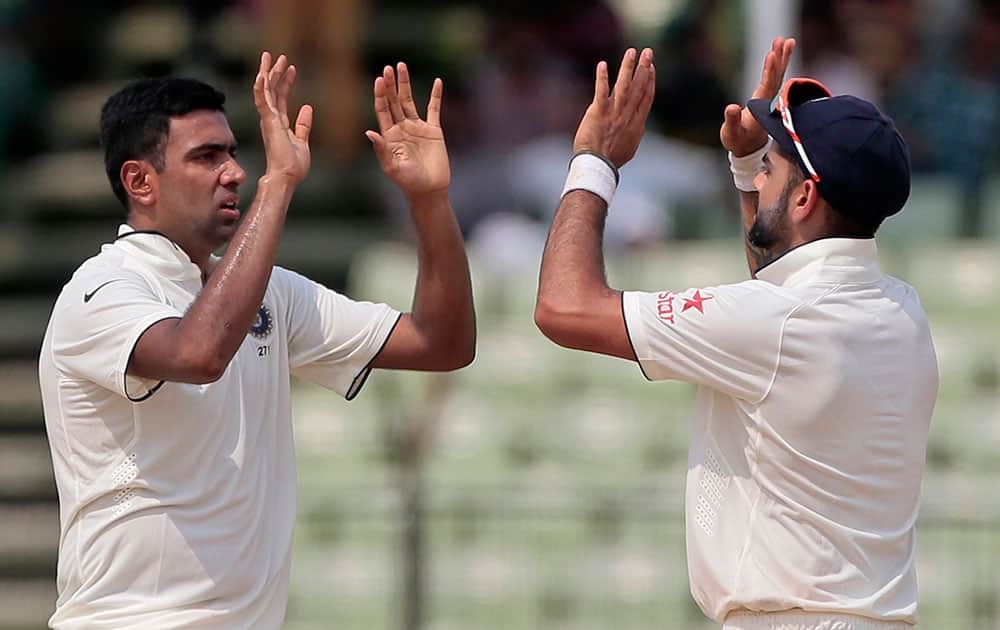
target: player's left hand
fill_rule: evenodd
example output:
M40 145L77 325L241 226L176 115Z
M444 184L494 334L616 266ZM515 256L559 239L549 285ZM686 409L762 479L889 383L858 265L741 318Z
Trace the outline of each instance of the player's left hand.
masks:
M386 66L374 84L374 108L380 132L368 130L366 135L372 143L383 172L407 195L423 195L447 190L450 182L450 165L440 121L440 113L443 87L441 79L435 79L428 104L426 121L420 118L412 94L409 74L405 63L399 62L395 73L391 66Z
M738 157L747 155L763 147L767 140L767 134L747 108L736 104L729 104L724 111L724 121L720 129L720 139L723 147ZM762 98L773 99L780 89L784 75L787 69L796 44L796 39L775 38L772 43L772 48L765 56L760 83L751 95L752 99Z
M597 65L594 97L579 126L574 141L574 153L589 151L605 157L618 167L622 166L634 156L642 137L655 92L655 69L653 65L653 51L647 47L639 55L633 47L625 52L613 91L609 90L608 70L607 63L602 61Z

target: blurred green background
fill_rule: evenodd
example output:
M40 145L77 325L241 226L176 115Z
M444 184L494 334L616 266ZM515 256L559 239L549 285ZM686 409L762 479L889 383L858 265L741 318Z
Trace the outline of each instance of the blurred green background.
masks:
M608 274L613 287L660 290L740 281L747 276L737 224L737 202L716 137L723 105L743 100L756 81L769 38L792 33L801 37L794 71L875 101L896 120L911 145L915 174L909 205L879 231L883 268L917 287L931 319L941 370L941 392L932 426L918 537L922 628L1000 628L1000 498L995 489L1000 477L1000 189L996 160L1000 122L1000 10L993 0L634 0L480 3L327 1L91 2L8 0L0 2L0 333L0 630L42 628L54 606L58 511L36 377L36 355L55 295L77 265L112 238L124 214L110 194L97 141L97 117L102 101L129 78L170 73L197 76L225 89L229 117L252 183L264 163L249 89L260 49L289 52L301 73L292 98L317 106L312 173L295 196L278 262L352 295L408 308L416 263L406 209L379 171L362 132L372 127L370 83L384 64L407 60L421 103L434 75L445 79L443 123L453 165L453 203L468 241L479 320L478 357L471 367L450 375L377 372L354 403L297 382L295 405L300 494L287 629L711 628L689 595L683 541L683 487L693 388L681 383L649 384L631 363L557 349L531 323L541 245L561 187L572 132L589 98L595 61L619 57L625 45L655 46L659 91L646 138L634 162L626 167L608 227Z

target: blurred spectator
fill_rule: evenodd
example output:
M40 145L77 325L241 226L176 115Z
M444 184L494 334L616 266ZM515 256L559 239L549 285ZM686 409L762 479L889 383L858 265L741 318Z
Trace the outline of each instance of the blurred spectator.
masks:
M844 11L845 3L834 0L803 0L800 9L800 36L798 50L803 68L802 74L821 80L835 94L850 94L877 104L881 101L877 82L871 72L855 55L845 29Z
M669 136L695 144L716 148L719 142L719 129L724 108L734 100L723 79L721 51L708 24L719 3L714 0L690 3L664 30L657 48L657 92L651 115L660 130Z
M313 103L318 113L313 136L313 145L341 160L357 158L361 150L369 151L362 133L372 78L363 76L361 70L361 51L367 20L367 4L362 0L288 0L260 3L267 48L288 54L290 58L310 60L300 70L300 85L303 90L302 101ZM390 65L399 60L386 60Z
M35 127L38 112L41 107L41 89L37 66L18 35L19 27L23 25L23 7L14 2L0 5L0 83L3 87L4 98L0 99L0 174L5 173L9 162L21 159L44 149L37 141L38 134Z
M472 236L485 218L510 212L540 224L546 209L525 206L516 191L519 184L510 175L508 164L514 151L535 139L572 133L592 92L594 67L600 58L612 59L621 55L624 49L620 22L603 0L576 2L488 4L484 10L488 26L480 57L472 61L460 81L446 82L443 112L444 129L452 154L452 199L463 233ZM393 191L386 191L394 197L392 205L402 219L402 201ZM502 222L492 221L486 226L497 226ZM552 198L548 203L554 207L558 199Z
M961 192L961 211L956 232L962 237L975 237L983 234L985 197L987 180L996 162L1000 121L1000 7L995 0L979 0L971 13L964 30L941 51L930 50L924 59L914 64L890 86L886 107L909 142L914 169L946 173L955 177Z

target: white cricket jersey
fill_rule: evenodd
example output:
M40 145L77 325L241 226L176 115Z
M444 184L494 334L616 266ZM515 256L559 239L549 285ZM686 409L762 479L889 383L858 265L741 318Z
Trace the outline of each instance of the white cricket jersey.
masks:
M815 241L792 250L759 271L756 280L680 292L628 292L622 297L628 332L644 374L651 380L676 379L700 385L689 454L685 510L689 578L693 597L708 616L721 623L732 610L770 612L795 609L848 613L881 620L916 621L917 587L914 565L914 534L929 426L938 388L937 362L926 317L913 287L881 273L875 261L875 240L834 238Z
M182 317L202 289L201 272L181 249L163 235L120 227L118 239L80 267L59 295L43 343L38 370L60 504L61 532L58 563L58 602L49 624L59 629L128 628L279 628L283 620L287 598L296 488L289 373L294 373L352 398L359 390L372 362L400 316L387 305L355 302L290 271L274 267L257 320L220 380L206 385L151 381L125 375L136 341L154 322Z

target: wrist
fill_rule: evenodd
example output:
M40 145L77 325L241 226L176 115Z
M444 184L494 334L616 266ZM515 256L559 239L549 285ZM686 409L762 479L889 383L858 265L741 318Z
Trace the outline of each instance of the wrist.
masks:
M440 207L448 207L450 203L449 198L449 188L443 188L437 190L414 193L408 192L404 192L408 204L412 210L422 210Z
M561 198L570 192L578 190L584 190L596 195L602 199L609 208L619 181L619 174L617 168L606 157L586 150L582 150L576 153L570 161L569 170L562 193Z
M731 151L728 156L735 187L739 190L745 192L757 192L753 181L763 166L763 157L771 149L772 141L769 137L762 147L748 154L741 156L735 156Z
M285 173L280 173L267 172L258 179L258 188L277 191L293 191L297 186L299 182L296 178L289 174Z

